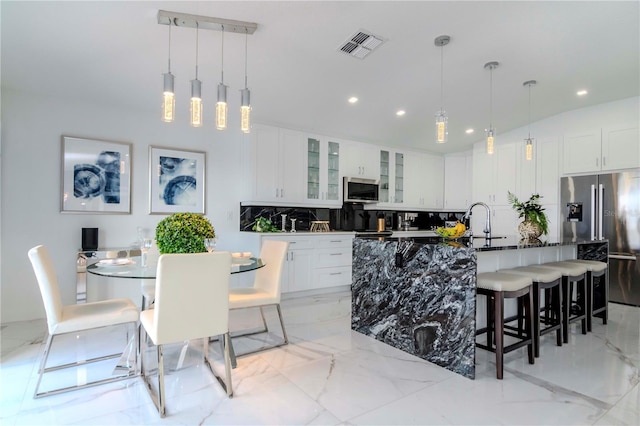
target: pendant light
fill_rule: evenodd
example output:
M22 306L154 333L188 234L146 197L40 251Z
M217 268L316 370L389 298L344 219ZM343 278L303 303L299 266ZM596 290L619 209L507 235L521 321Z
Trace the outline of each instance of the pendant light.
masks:
M438 37L434 40L434 45L441 47L441 87L440 106L440 110L436 114L436 143L446 143L448 134L447 125L448 118L445 111L443 107L443 47L450 42L450 37L447 35L443 35Z
M494 148L495 130L492 124L492 106L493 102L492 98L493 92L493 85L492 74L494 69L498 67L499 63L495 61L485 63L484 68L490 70L490 125L486 132L486 138L487 144L486 146L487 150L487 154L494 154Z
M247 86L247 54L248 34L248 30L245 33L245 88L241 90L241 131L245 133L250 133L250 113L251 109L250 102L250 91Z
M530 129L531 125L531 87L536 85L538 83L534 80L523 82L523 86L528 86L529 90L529 112L528 123L529 121L528 128L528 138L525 139L525 157L527 161L533 160L533 140L531 137Z
M175 114L175 102L174 81L174 77L171 71L171 21L169 22L168 64L168 72L163 74L164 86L163 91L162 120L165 122L173 122Z
M218 85L217 92L217 99L215 121L216 119L216 129L221 130L225 130L227 125L227 87L224 83L224 26L222 26L221 49L221 81Z
M191 81L191 89L190 112L190 122L193 127L198 127L202 126L202 108L203 108L201 96L201 81L198 80L198 43L199 25L196 21L196 56L195 79Z

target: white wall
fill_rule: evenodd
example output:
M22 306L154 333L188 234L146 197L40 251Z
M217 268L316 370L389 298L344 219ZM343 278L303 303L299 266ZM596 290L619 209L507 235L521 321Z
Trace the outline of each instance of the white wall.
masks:
M185 121L169 124L161 122L159 114L60 99L46 98L22 92L2 90L2 108L1 227L1 265L0 278L2 323L45 317L36 281L26 251L38 244L45 244L49 249L58 274L64 304L75 303L75 255L81 244L81 227L99 227L100 247L127 247L137 239L136 227L141 226L152 236L156 225L165 215L148 215L148 146L152 145L206 151L206 214L216 229L221 249L240 250L244 247L238 242L240 190L242 174L242 147L244 139L231 110L229 114L230 128L223 132L215 130L212 118L201 128L191 128ZM61 135L75 136L132 143L132 187L131 214L117 215L91 214L60 214Z

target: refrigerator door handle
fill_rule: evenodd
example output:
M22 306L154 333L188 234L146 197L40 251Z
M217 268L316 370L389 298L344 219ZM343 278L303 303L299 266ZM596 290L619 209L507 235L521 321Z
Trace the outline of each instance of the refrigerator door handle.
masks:
M591 186L591 214L590 235L590 239L595 241L596 237L595 225L596 223L596 196L595 192L596 192L595 186L593 183Z
M603 201L604 195L604 185L599 183L598 204L598 239L600 240L604 239L603 230L603 209L604 199Z
M629 254L625 253L612 253L607 257L610 259L625 260L634 261L638 260L636 256L630 253Z

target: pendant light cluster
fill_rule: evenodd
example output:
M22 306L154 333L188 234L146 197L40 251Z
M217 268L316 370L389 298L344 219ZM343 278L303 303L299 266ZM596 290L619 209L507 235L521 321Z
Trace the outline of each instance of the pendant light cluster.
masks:
M538 83L534 80L530 80L523 83L523 86L527 86L529 90L528 89L529 95L528 97L529 101L528 136L525 140L525 158L528 162L533 159L533 139L531 138L531 134L530 130L531 126L531 87L536 85Z
M158 24L169 25L169 49L168 72L163 74L164 83L162 113L162 120L166 122L173 122L175 118L175 105L174 76L171 72L171 26L191 27L196 29L195 66L195 77L191 82L190 117L190 124L194 127L201 127L203 122L202 82L198 78L199 29L207 29L221 31L221 78L217 88L217 101L215 111L215 125L217 130L225 130L227 126L227 86L224 82L224 38L225 32L241 33L245 35L245 60L244 89L240 89L241 105L241 130L245 133L250 133L250 92L247 86L247 65L248 35L253 34L257 28L257 24L246 22L159 10L158 15Z
M447 35L443 35L438 37L434 40L434 45L441 47L441 86L440 109L436 114L436 143L447 143L447 138L448 133L447 126L448 118L444 109L443 104L443 49L445 45L449 44L451 38Z

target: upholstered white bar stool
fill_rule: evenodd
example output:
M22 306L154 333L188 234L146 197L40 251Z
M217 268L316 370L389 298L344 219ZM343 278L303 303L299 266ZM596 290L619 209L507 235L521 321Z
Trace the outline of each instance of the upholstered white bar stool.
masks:
M499 272L522 275L529 277L532 281L533 303L533 317L535 352L535 357L540 357L540 336L556 330L556 342L557 346L562 346L562 297L561 293L562 281L562 272L551 268L544 268L533 265L508 269L500 270ZM540 290L545 290L544 317L541 319ZM547 325L545 328L541 328L541 324Z
M554 269L562 273L562 281L563 289L562 293L563 309L563 343L569 343L569 323L580 320L582 327L582 334L587 334L587 324L586 320L587 314L586 297L586 276L587 268L583 265L574 262L560 261L558 262L552 262L541 264L540 267ZM577 297L573 301L573 283L576 283L577 289L576 293Z
M528 276L499 272L477 273L477 294L485 295L487 299L487 327L476 330L476 335L487 333L487 345L476 342L476 346L496 354L496 375L498 379L503 379L503 364L504 354L524 346L528 348L529 363L534 365L533 310L533 303L531 295L532 279ZM524 337L521 329L515 334L505 331L504 322L504 299L515 298L524 303L525 323ZM504 334L519 338L519 341L507 346L504 345ZM492 334L495 334L495 347L494 347Z
M609 288L608 283L608 277L607 272L608 266L606 262L582 259L577 259L573 260L567 260L567 262L573 262L584 265L587 269L587 331L592 331L592 317L599 316L603 319L603 324L607 324L608 314L608 292ZM594 307L595 278L602 280L601 287L604 292L604 302L603 306Z

